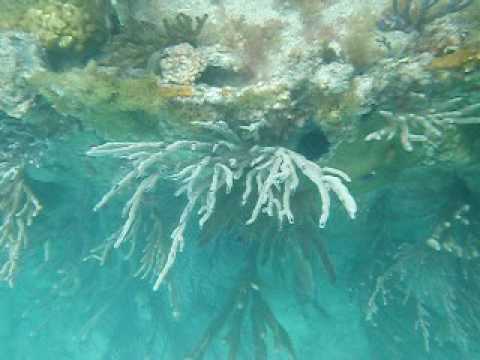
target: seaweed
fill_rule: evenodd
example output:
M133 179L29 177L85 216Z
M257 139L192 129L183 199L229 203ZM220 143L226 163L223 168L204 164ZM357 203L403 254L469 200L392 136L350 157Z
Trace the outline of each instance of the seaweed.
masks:
M246 325L250 325L251 342L253 346L253 359L258 360L264 360L268 359L267 335L270 333L273 339L273 345L276 350L284 350L289 360L296 360L296 354L292 341L288 333L278 320L262 293L255 265L254 262L247 267L246 276L242 278L230 294L230 298L217 316L212 320L195 348L183 359L188 360L198 360L203 358L213 342L217 337L221 337L224 329L226 329L224 340L228 348L226 359L232 360L239 359L242 342L249 341L242 334L246 329Z
M397 30L406 32L417 31L421 32L425 25L437 19L445 16L449 14L458 12L466 8L473 3L473 0L448 0L448 3L442 7L438 6L440 0L420 0L418 5L414 0L406 0L402 2L399 0L392 0L392 13L387 15L378 22L378 28L382 31L392 31Z
M167 19L163 19L163 22L165 34L163 35L166 39L169 45L174 45L186 42L195 47L198 45L198 38L208 18L208 13L200 17L198 16L194 19L190 16L180 11L176 16L174 21L172 22Z
M152 55L156 53L160 54L162 50L168 47L184 43L188 43L195 47L198 45L198 38L208 18L207 14L201 17L195 17L195 24L193 18L183 13L178 13L173 20L163 19L163 28L158 24L140 19L130 16L126 21L122 28L120 33L113 36L103 49L103 55L99 62L100 65L111 66L117 66L125 69L134 68L147 68L148 62Z

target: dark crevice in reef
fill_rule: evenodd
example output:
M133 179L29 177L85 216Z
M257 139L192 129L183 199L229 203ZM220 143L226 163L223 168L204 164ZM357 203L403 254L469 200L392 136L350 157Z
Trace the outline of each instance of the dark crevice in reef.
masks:
M236 73L217 66L208 66L202 74L197 83L205 84L211 86L243 86L250 81L253 77L249 74L241 73Z
M297 145L297 152L303 155L310 160L314 160L319 158L324 154L328 153L330 145L328 141L327 137L323 131L319 128L315 128L310 131L301 137Z

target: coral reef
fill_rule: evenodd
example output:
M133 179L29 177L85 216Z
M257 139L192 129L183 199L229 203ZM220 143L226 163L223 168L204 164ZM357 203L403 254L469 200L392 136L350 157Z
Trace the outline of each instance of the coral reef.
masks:
M404 359L423 346L427 353L417 356L438 359L474 358L469 349L480 333L478 260L480 129L479 21L468 11L479 8L474 1L432 0L381 0L349 1L271 0L173 1L20 0L14 4L0 0L0 7L12 17L0 13L0 40L0 179L0 278L13 286L18 269L24 270L30 311L38 312L25 327L33 334L59 334L60 340L93 344L92 358L145 359L207 358L341 358L339 352L365 351L357 357ZM54 327L65 314L80 314L77 324ZM37 355L41 358L62 358L63 345L57 352ZM13 357L31 359L30 344ZM27 243L28 230L35 230L34 247Z

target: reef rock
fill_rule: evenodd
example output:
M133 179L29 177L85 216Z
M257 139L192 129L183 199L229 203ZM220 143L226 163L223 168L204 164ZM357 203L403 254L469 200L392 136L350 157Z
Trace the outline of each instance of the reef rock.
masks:
M333 63L321 66L318 70L314 75L312 82L320 88L325 94L329 95L334 94L338 94L342 93L346 91L350 88L350 80L352 79L354 72L353 65L335 62Z
M209 80L214 82L220 78L223 82L227 81L233 77L248 77L248 70L242 58L235 53L220 45L204 46L196 48L187 43L183 43L179 45L168 47L167 49L158 51L152 54L149 59L147 65L147 71L155 74L161 76L162 82L186 85L190 85L196 82L205 71L209 72Z
M240 74L248 72L246 65L242 58L237 54L222 46L218 44L211 46L205 46L198 49L203 57L207 63L207 67L212 68L219 69L223 70L226 74Z
M160 68L163 81L168 83L181 84L193 84L201 75L207 65L206 61L196 49L187 43L185 43L167 48L164 52L164 56L160 61Z
M31 108L34 102L35 93L28 86L26 81L33 73L44 70L43 56L41 49L33 36L19 32L7 31L5 32L0 32L0 110L11 117L20 118L26 114Z

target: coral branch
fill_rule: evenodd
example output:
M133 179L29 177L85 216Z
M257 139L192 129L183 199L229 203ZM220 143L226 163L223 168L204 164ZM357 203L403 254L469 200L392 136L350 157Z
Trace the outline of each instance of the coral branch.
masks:
M0 224L0 253L6 253L6 259L0 268L0 280L7 281L10 286L13 286L16 273L18 269L18 265L21 254L28 244L27 229L32 224L34 219L40 212L42 207L39 201L24 181L22 168L18 166L9 166L5 164L0 164L0 218L2 221Z
M119 247L134 235L135 225L145 194L151 191L161 179L173 181L180 184L174 196L186 195L187 201L178 221L170 236L172 240L169 252L155 282L154 289L157 290L165 279L174 263L177 253L182 251L184 246L184 233L196 208L200 229L211 218L215 211L218 197L222 193L229 195L236 184L243 185L244 189L241 204L246 206L254 189L253 181L256 182L257 199L246 224L250 225L256 221L263 212L272 217L276 213L280 225L286 217L289 223L294 223L294 215L291 206L291 201L301 181L301 175L315 185L321 200L321 213L318 226L324 227L328 219L330 211L330 192L335 193L351 218L355 218L357 205L344 183L350 181L349 177L339 169L323 168L294 151L281 147L267 147L255 146L251 147L224 122L197 124L215 135L215 140L211 142L191 141L183 140L168 144L162 142L154 143L109 143L92 148L87 154L91 156L110 156L126 160L130 163L132 170L107 192L96 206L95 210L101 209L113 197L134 181L139 182L138 186L122 211L123 225L116 236L115 247Z
M395 113L391 111L379 111L379 114L388 121L388 126L369 134L365 137L365 141L380 140L392 141L399 133L401 144L404 150L409 152L413 151L413 147L412 142L425 142L442 137L444 129L450 125L480 124L480 115L476 116L471 113L478 113L480 109L480 104L474 104L458 108L463 99L461 98L452 98L435 109L431 109L423 113ZM413 134L411 129L421 129L423 134Z
M247 224L254 223L262 210L271 217L276 208L280 224L285 216L290 223L294 223L294 216L290 207L290 200L299 184L299 177L296 169L300 170L312 183L316 185L322 201L322 209L319 221L319 226L324 227L328 219L330 211L330 200L329 191L333 191L339 198L352 219L356 217L357 207L355 201L342 181L350 182L349 176L337 169L323 168L299 154L287 149L279 147L275 148L252 149L253 153L260 152L260 156L255 158L253 168L247 173L245 190L242 204L246 203L251 192L253 178L256 178L258 198L255 206ZM280 193L281 199L275 195L276 191Z

